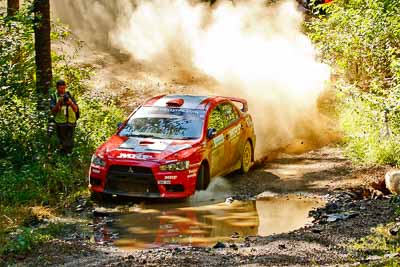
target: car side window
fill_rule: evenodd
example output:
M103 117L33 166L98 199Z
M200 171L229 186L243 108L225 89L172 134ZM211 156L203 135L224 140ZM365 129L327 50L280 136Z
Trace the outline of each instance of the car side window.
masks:
M209 116L208 124L208 128L214 128L218 132L224 128L224 117L222 112L220 110L218 105L217 107L212 110Z
M222 112L224 117L225 127L230 125L232 122L236 121L239 117L239 115L237 111L232 104L228 103L226 103L219 105L221 106L220 109Z
M208 123L208 128L213 128L217 130L217 132L218 132L223 129L230 125L230 124L239 118L239 115L236 109L229 103L223 103L214 108L210 114L209 120Z

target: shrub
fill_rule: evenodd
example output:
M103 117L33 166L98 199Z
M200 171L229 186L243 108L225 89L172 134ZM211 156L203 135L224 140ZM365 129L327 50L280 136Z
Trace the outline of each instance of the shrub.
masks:
M12 20L7 19L3 10L0 14L0 75L0 189L0 201L1 205L20 204L58 204L69 195L86 188L87 184L86 177L91 155L96 147L115 131L117 122L123 120L123 112L111 102L89 98L84 95L86 88L85 81L91 76L91 68L75 66L69 63L72 59L65 55L53 54L54 70L54 79L65 78L78 101L81 111L81 117L77 124L75 136L76 143L74 151L71 157L65 157L54 152L57 144L55 133L50 134L46 128L47 122L43 120L49 116L39 116L37 109L37 98L35 90L33 28L33 24L29 9L23 8L19 14ZM52 36L56 41L68 37L68 32L62 26L54 25Z
M310 36L320 50L322 59L333 67L338 81L336 85L342 104L339 117L345 138L348 155L357 161L371 163L387 163L399 166L400 160L399 147L400 137L400 42L400 0L336 0L325 9L328 15L311 19L306 26Z

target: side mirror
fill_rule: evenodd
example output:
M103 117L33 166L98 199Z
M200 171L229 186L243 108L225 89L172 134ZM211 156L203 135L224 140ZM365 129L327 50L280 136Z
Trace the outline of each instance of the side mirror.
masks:
M211 139L212 138L216 135L217 132L215 128L211 128L207 129L207 138Z
M123 123L122 122L118 122L117 124L117 128L120 129L122 127Z

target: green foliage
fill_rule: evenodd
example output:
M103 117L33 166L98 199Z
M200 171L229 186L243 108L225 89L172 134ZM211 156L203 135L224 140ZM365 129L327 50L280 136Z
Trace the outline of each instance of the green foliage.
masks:
M333 66L336 66L338 71L343 74L346 80L360 88L364 89L371 92L387 87L393 86L396 81L394 76L398 71L399 57L400 19L398 15L400 12L400 0L352 0L348 1L342 0L336 0L334 4L328 7L329 16L312 20L309 26L311 32L310 35L322 52L322 57Z
M400 151L400 140L397 134L393 134L390 129L394 129L390 123L387 123L387 128L381 113L372 107L368 102L364 102L356 99L347 99L341 110L340 122L343 130L346 133L345 138L347 154L352 158L358 161L368 163L376 163L383 164L390 163L396 165L400 165L400 159L399 155Z
M33 25L33 18L25 13L25 15L19 14L13 20L9 20L6 16L5 10L0 10L0 78L0 96L9 98L15 95L29 97L34 89L34 76L35 72L34 45L32 41L33 27L29 25Z
M310 36L320 50L322 59L334 68L335 75L339 81L336 86L343 104L341 108L340 116L349 155L359 162L400 164L399 144L400 140L400 18L400 0L337 0L326 8L327 15L312 19L306 26Z
M50 223L42 225L38 227L18 227L4 238L0 235L0 256L2 256L10 263L14 259L25 255L35 250L46 243L56 238L65 238L65 236L72 235L79 233L89 236L91 234L83 224L79 222L50 222ZM2 263L0 257L0 263Z
M121 109L116 107L112 101L107 103L99 101L92 101L89 96L84 96L81 98L80 105L81 113L83 114L79 121L79 125L83 125L86 127L78 127L77 130L78 138L77 143L82 145L78 146L82 148L84 144L88 143L97 146L111 136L117 130L117 126L118 122L122 122L124 119L124 114ZM93 153L93 146L91 150Z
M84 95L86 86L85 81L89 79L92 71L90 67L82 67L71 64L73 57L69 55L53 54L54 74L55 79L62 78L66 80L80 107L81 117L77 125L75 133L75 148L73 153L69 158L55 153L57 146L57 140L55 132L48 132L46 118L48 114L39 114L37 107L37 95L35 91L35 71L33 33L33 24L30 11L23 8L19 14L11 20L0 13L0 189L0 201L1 205L20 204L27 204L34 205L39 203L63 205L60 201L66 199L70 195L87 187L87 182L86 178L91 156L95 149L100 144L115 131L117 122L122 121L123 113L113 103L94 99ZM70 35L62 26L53 25L52 39L62 43Z
M389 257L385 257L385 255L395 254L400 252L399 246L400 244L400 240L398 235L390 235L390 228L394 227L393 223L383 226L381 225L377 227L372 229L372 233L365 237L358 239L348 245L349 249L356 253L356 254L365 258L372 256L380 256L381 258L371 264L364 266L399 266L398 260L396 256L391 258Z
M346 245L352 252L356 254L358 258L367 258L370 256L380 256L381 258L372 262L364 266L399 266L399 262L397 258L396 254L400 252L400 233L396 233L396 231L390 231L398 227L396 222L392 222L385 225L379 225L371 229L371 234L361 238L355 240ZM390 204L395 211L394 213L397 217L400 213L400 196L393 196L390 201ZM385 256L385 255L395 254L390 257Z
M39 137L44 135L37 131L30 131L30 129L38 129L42 123L39 119L36 110L36 106L37 100L35 92L35 84L34 75L35 71L34 52L34 47L32 37L33 32L32 23L32 19L28 16L18 15L14 20L8 20L3 13L0 17L0 50L0 112L1 116L0 125L0 154L20 160L28 155L34 150L39 148L41 143L37 142ZM0 160L0 168L8 163ZM20 131L19 135L13 134ZM19 118L17 122L15 118Z
M12 254L19 255L24 254L30 251L35 247L51 239L51 236L47 234L43 234L42 232L35 229L30 228L26 227L21 227L15 232L10 235L10 239L5 244L0 247L0 255L8 255Z
M90 158L96 147L106 140L116 129L117 122L121 121L123 117L122 112L113 104L107 104L100 102L83 98L79 103L81 110L81 117L76 128L75 137L75 148L73 153L69 158L52 152L55 151L57 140L54 132L50 139L50 149L53 154L48 157L47 146L40 150L33 151L18 155L18 151L24 151L22 150L11 150L6 157L0 159L0 168L2 173L0 176L0 187L3 188L0 192L0 202L5 203L19 203L21 202L33 204L32 200L36 200L40 203L48 203L52 200L55 204L58 199L63 199L77 190L81 190L87 186L87 180L86 178L90 162ZM49 142L42 137L35 138L34 135L38 132L43 132L39 129L30 129L26 132L22 132L23 138L28 133L32 132L35 134L30 135L32 139L38 142ZM17 137L21 127L14 132ZM10 145L14 149L16 146Z
M52 26L53 30L51 36L53 42L58 44L56 45L62 48L66 47L66 52L60 53L52 53L53 70L54 74L54 80L62 79L68 81L68 89L75 95L80 95L84 94L86 88L85 81L89 80L91 75L93 74L93 67L87 65L83 67L79 67L73 64L75 57L80 51L84 45L83 41L75 40L71 35L71 33L68 28L61 24L54 24L54 22Z

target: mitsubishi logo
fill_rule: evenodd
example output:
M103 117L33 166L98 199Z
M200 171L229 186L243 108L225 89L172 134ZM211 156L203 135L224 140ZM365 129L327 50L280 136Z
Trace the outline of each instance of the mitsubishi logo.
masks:
M128 172L132 174L134 173L134 169L133 171L132 167L129 167Z

